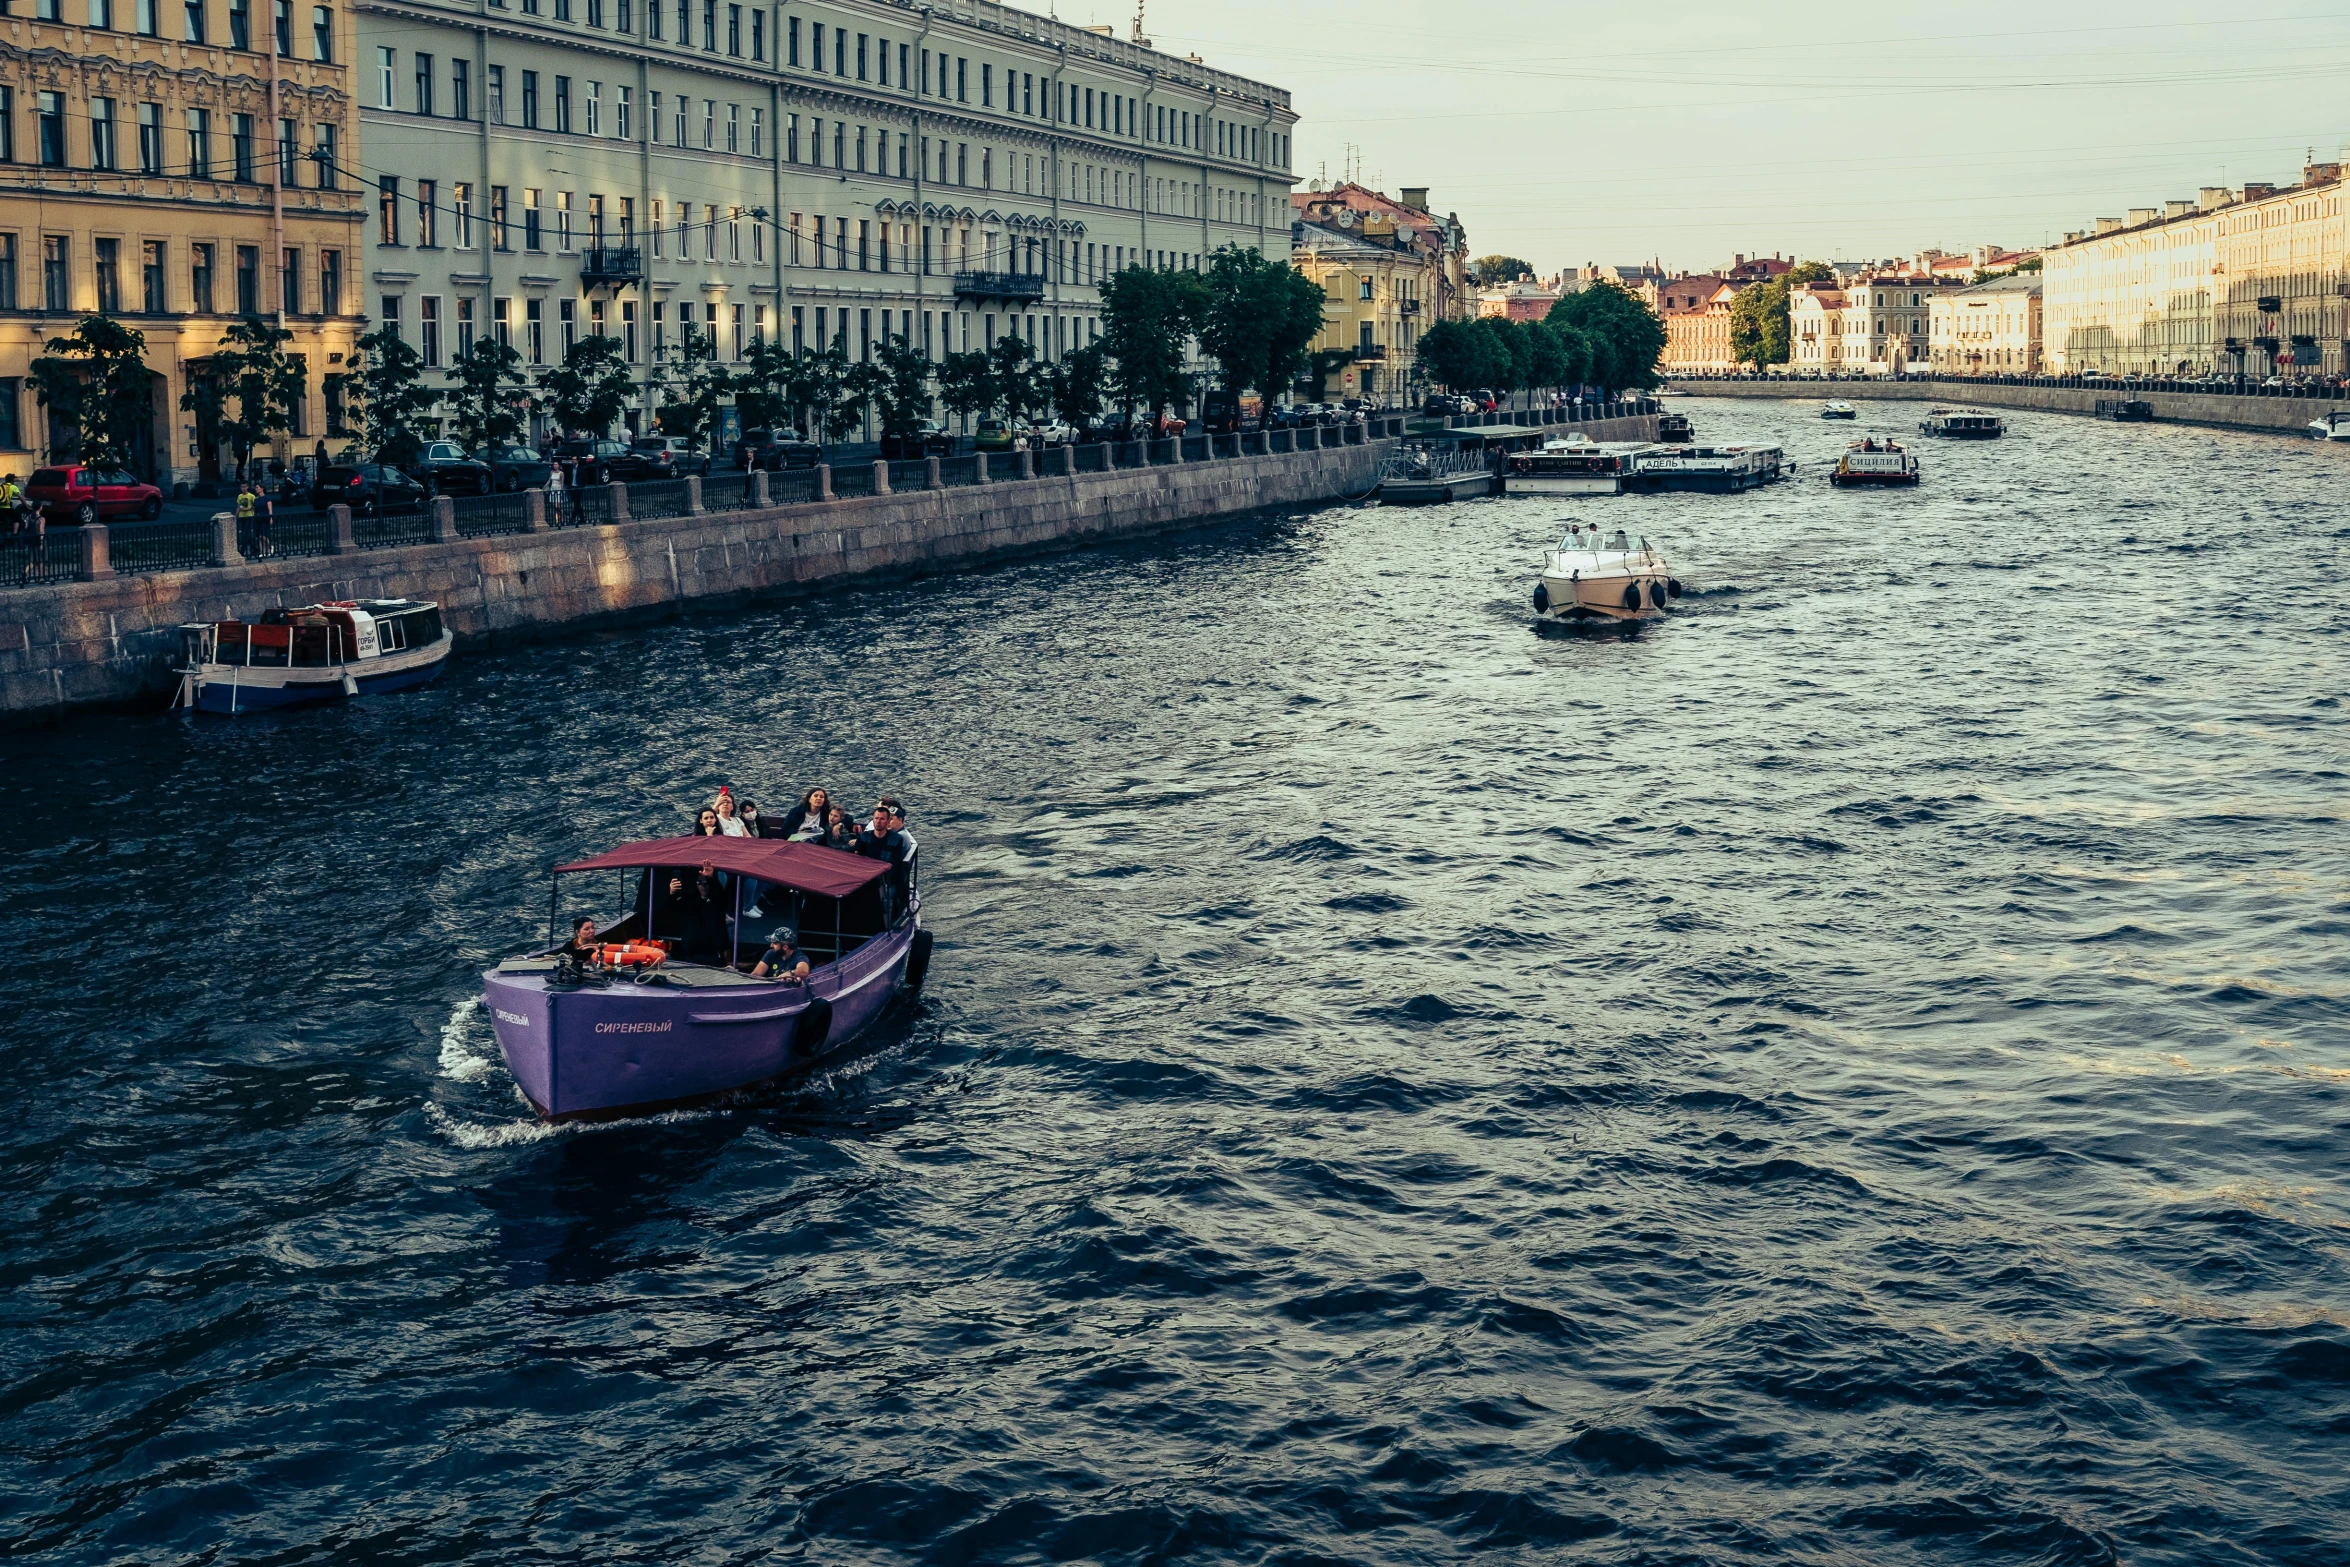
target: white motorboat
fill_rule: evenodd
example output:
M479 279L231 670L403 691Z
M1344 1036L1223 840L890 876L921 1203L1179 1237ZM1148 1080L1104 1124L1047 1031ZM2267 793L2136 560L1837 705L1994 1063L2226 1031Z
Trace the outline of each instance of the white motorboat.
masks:
M2350 410L2330 410L2321 418L2311 421L2306 427L2310 435L2318 440L2337 441L2350 441Z
M2004 435L2004 422L1999 416L1977 408L1934 408L1920 424L1920 432L1925 435L1957 439L1996 439Z
M1869 437L1851 443L1830 474L1832 486L1904 486L1917 484L1921 478L1918 460L1897 442L1886 438Z
M1540 451L1514 454L1504 460L1501 470L1505 495L1612 495L1622 493L1640 455L1652 449L1652 442L1591 442L1578 437L1574 441L1548 441Z
M1681 585L1671 577L1664 559L1649 540L1621 529L1571 523L1558 547L1549 553L1542 573L1533 589L1532 601L1537 614L1547 620L1601 619L1630 620L1661 617L1668 603L1681 595Z
M1857 418L1857 411L1851 403L1840 400L1830 400L1823 405L1819 417L1825 420L1853 420Z

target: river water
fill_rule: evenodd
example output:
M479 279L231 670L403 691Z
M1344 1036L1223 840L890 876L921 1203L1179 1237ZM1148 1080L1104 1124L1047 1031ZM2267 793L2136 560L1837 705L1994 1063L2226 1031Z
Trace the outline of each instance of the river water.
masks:
M15 954L0 1379L0 1553L65 1563L1429 1562L2322 1564L2350 1559L2350 1087L2344 448L2017 413L2004 443L1926 446L1914 494L1833 492L1819 474L1850 433L1797 404L1685 401L1702 438L1778 437L1807 471L1761 494L1282 514L992 571L468 657L431 691L273 719L100 716L6 737L5 946ZM910 802L939 946L925 1004L824 1080L725 1109L553 1133L529 1119L477 1013L478 970L543 930L549 863L680 824L721 780L776 806L808 782ZM1538 636L1525 603L1540 548L1574 507L1651 532L1691 592L1665 624ZM1873 404L1869 421L1906 430L1918 405Z

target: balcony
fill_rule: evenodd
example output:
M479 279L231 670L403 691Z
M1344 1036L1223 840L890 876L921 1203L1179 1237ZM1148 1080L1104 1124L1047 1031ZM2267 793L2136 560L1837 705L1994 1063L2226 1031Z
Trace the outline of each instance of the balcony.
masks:
M616 287L642 282L644 275L641 249L634 247L592 247L582 252L581 281L587 287Z
M2264 314L2276 314L2280 312L2282 307L2282 301L2280 296L2261 296L2256 301L2257 310Z
M1043 275L993 271L965 271L954 274L953 291L956 297L1017 301L1035 301L1044 298L1046 281Z
M1421 302L1415 298L1408 298L1398 301L1399 315L1407 319L1416 317L1420 314Z
M1368 343L1357 344L1355 351L1355 363L1384 363L1387 358L1387 348L1383 345Z

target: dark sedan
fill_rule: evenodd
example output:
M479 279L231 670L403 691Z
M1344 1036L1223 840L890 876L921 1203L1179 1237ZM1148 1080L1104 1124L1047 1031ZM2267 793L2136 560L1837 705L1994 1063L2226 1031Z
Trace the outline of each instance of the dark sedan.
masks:
M570 438L558 443L553 455L554 460L564 466L568 480L572 485L608 483L633 460L630 448L623 443L607 439Z
M456 442L436 441L428 444L421 455L407 468L407 473L430 493L476 495L491 493L491 467L468 455Z
M397 467L377 463L331 464L322 471L310 491L310 505L320 512L337 503L349 506L354 515L370 517L386 513L421 510L427 494L422 486Z
M474 460L484 464L490 471L493 489L507 493L546 486L552 466L544 456L529 447L510 443L498 447L479 449L472 454Z
M800 438L790 429L771 429L762 427L747 430L734 449L736 466L746 471L756 468L773 472L791 468L813 468L823 461L822 447L817 444Z
M954 453L955 437L936 421L924 420L919 422L911 434L893 435L885 431L880 440L881 454L885 459L911 461L933 456L946 457Z
M613 473L616 478L629 482L673 479L695 474L707 475L711 467L710 453L681 437L654 435L639 437L631 442L628 457L614 462Z

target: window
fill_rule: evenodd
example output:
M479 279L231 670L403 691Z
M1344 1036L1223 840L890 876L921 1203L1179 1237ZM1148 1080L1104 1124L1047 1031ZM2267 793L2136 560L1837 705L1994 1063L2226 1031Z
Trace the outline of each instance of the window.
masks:
M115 102L112 98L97 97L90 100L91 168L110 172L116 167Z
M121 314L120 261L120 240L101 237L94 242L96 297L96 309L99 314L112 316Z
M140 173L148 174L162 174L163 168L161 105L153 103L143 103L137 106L137 150Z
M428 117L434 113L434 57L428 54L419 53L414 56L414 113Z
M485 77L486 103L489 121L493 125L505 124L504 99L504 71L501 65L489 65Z
M249 114L232 115L232 155L234 166L234 178L241 183L254 183L254 117Z
M587 0L587 25L600 29L604 27L604 0Z
M423 368L438 368L441 362L440 317L440 300L438 296L425 296L420 301L420 328L419 351Z
M495 250L504 251L510 249L507 223L508 186L495 186L491 188L489 216L490 243Z
M206 0L185 0L183 11L183 36L185 41L201 44L206 41L205 22Z
M492 300L492 336L500 348L512 348L511 298L499 297Z
M981 102L983 107L992 107L992 65L983 61L980 74L982 94Z
M416 185L417 245L421 248L438 248L437 214L437 181L419 180Z
M560 334L560 345L564 358L568 358L577 341L576 302L567 298L558 302L558 314Z
M740 4L729 4L727 8L727 53L731 56L740 57L742 53L742 43L741 8Z
M394 108L394 76L396 64L396 51L388 47L379 47L376 52L377 59L378 97L377 107L388 110Z
M63 167L66 163L66 129L63 94L59 92L41 90L37 95L37 133L39 161L45 167Z
M680 94L676 100L674 114L672 145L682 148L687 146L687 123L691 100L689 95Z
M214 268L215 247L209 243L198 243L190 246L191 284L191 309L196 313L208 315L214 313Z
M339 250L326 250L321 252L320 273L320 294L319 307L322 315L339 315L341 310L342 254Z
M573 247L573 192L557 192L556 204L557 249L562 252L570 252Z
M251 36L249 0L230 0L229 15L230 36L229 45L233 50L246 51L251 50Z
M162 269L164 265L164 251L161 240L149 240L139 248L139 307L150 315L161 315L164 310L164 297L162 293Z
M135 29L139 34L152 37L159 36L158 11L157 0L135 0Z
M703 0L702 13L702 45L706 51L715 52L718 46L716 30L716 0Z
M754 106L751 110L750 127L750 154L755 157L763 156L763 109Z
M623 350L625 358L632 363L638 361L639 355L637 308L635 301L623 301L621 305Z
M522 123L524 128L538 128L538 72L526 70L522 72Z
M676 14L678 38L677 42L682 47L689 47L691 42L689 0L677 0Z
M796 67L802 64L801 50L800 23L798 17L794 16L786 20L786 40L787 64Z
M288 247L281 254L280 283L280 309L287 314L299 314L301 307L300 274L300 250Z
M741 227L742 209L738 206L730 209L726 225L728 250L727 260L734 262L741 262Z
M317 184L320 189L339 189L338 126L323 123L314 126L314 156L317 162Z
M956 90L954 96L959 101L968 102L967 87L968 83L967 68L967 60L959 57L956 62Z
M526 188L524 192L524 249L535 252L542 250L541 207L541 191L535 188Z
M570 77L557 75L554 80L554 100L555 120L554 129L559 133L568 133L571 129L571 110Z
M715 105L714 101L704 99L701 146L706 150L714 150Z
M323 63L332 63L334 59L334 39L333 12L329 7L319 6L312 9L313 60Z
M855 62L855 74L858 81L868 80L869 68L869 35L861 33L856 37Z
M738 151L740 112L739 106L729 104L726 125L726 150L731 154Z
M554 20L566 22L572 20L572 13L571 0L555 0L553 11Z
M590 252L602 249L605 241L604 208L604 197L600 194L591 194L588 199L587 224L587 245Z
M379 177L378 225L380 245L392 246L400 244L398 217L399 181L397 176L383 175Z
M470 249L473 245L471 230L473 211L473 185L467 181L453 185L452 213L455 231L454 244L457 249Z
M470 120L470 61L453 57L451 61L451 116L460 120Z
M543 365L545 361L543 302L537 298L525 301L525 331L528 361L534 365Z
M664 200L656 198L651 201L650 214L650 232L652 255L657 258L664 257L665 227L666 216Z
M455 347L459 361L470 355L474 344L476 327L475 312L475 300L470 296L462 296L457 301L456 340Z
M663 9L659 0L648 0L647 11L648 36L654 40L661 40L664 35Z
M248 316L260 314L259 278L260 274L259 251L258 246L239 246L235 248L237 312Z
M754 61L765 61L764 10L754 10L751 19L751 56Z
M615 88L614 123L613 135L618 139L628 142L631 138L632 87L620 85ZM755 135L753 152L757 151Z
M44 309L51 314L62 314L70 311L69 242L64 236L43 236Z
M602 84L598 82L588 82L584 104L585 113L584 120L585 134L592 137L600 135L602 100Z

